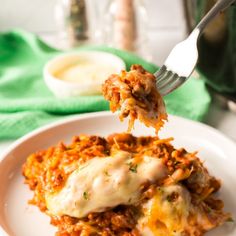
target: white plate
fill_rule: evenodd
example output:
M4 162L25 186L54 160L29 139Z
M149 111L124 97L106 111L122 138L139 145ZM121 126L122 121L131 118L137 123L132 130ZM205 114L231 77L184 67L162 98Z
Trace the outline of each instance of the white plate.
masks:
M53 236L55 231L54 227L50 225L48 217L42 213L34 206L28 205L27 201L32 197L32 193L24 183L21 174L21 167L29 154L38 150L44 149L61 141L70 142L72 137L81 133L104 135L105 136L114 132L122 132L126 130L127 123L120 123L116 115L106 112L100 113L92 113L84 115L75 116L39 129L25 136L11 146L3 155L3 159L0 163L0 178L1 182L0 187L0 235L33 236ZM186 147L188 151L192 151L199 150L199 155L211 173L221 179L223 183L219 196L225 201L225 210L231 212L236 220L236 202L235 198L236 176L236 144L214 129L205 125L178 117L170 116L169 121L161 132L159 136L164 137L172 136L176 139L173 144L177 147ZM235 224L228 223L206 235L210 236L236 236L236 231ZM134 133L136 135L154 135L153 131L137 123Z

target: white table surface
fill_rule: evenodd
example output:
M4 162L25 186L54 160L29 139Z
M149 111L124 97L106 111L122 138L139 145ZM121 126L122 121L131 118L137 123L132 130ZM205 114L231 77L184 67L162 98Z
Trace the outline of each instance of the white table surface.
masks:
M225 109L214 103L211 106L207 117L205 123L219 130L228 137L236 142L236 113ZM171 49L175 44L177 42L182 40L183 36L183 32L174 31L174 32L165 32L151 35L151 39L150 44L151 50L157 52L153 56L153 61L157 64L162 64L166 56ZM9 140L5 141L0 141L0 157L1 159L1 154L4 150L8 148L10 144L11 144L16 140ZM44 36L43 37L46 41L55 46L55 40L50 36Z

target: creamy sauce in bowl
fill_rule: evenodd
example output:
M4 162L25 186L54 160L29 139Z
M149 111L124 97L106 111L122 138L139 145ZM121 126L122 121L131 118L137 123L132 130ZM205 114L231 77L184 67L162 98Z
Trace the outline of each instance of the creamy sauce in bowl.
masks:
M98 62L95 63L89 60L82 60L84 61L79 61L68 66L62 69L55 72L54 75L58 79L74 83L103 83L107 77L116 71L116 70L115 66L104 63Z
M101 87L103 83L111 74L115 74L119 73L126 68L126 66L123 60L117 56L110 53L97 51L77 51L79 52L68 53L60 55L54 58L47 63L44 68L44 78L45 82L49 89L53 92L55 96L63 98L68 97L74 97L84 95L92 95L101 94Z

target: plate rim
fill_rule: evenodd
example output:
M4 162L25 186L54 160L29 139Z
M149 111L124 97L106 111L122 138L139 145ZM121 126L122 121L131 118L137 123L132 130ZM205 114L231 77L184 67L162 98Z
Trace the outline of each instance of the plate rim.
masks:
M113 113L110 111L102 111L98 112L94 112L81 114L72 115L42 126L24 135L18 139L16 140L5 149L0 156L0 165L2 164L1 163L12 150L25 141L43 132L61 125L75 121L94 117L109 116L117 116L118 112ZM201 122L174 115L169 114L168 117L172 119L177 119L183 122L192 123L197 126L204 128L213 134L217 135L219 138L223 139L236 149L236 142L226 135L220 131L213 127Z

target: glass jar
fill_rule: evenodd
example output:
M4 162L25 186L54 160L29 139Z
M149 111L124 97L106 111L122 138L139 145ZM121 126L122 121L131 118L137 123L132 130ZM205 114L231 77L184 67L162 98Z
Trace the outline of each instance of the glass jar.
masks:
M58 32L59 40L63 41L66 46L64 47L72 47L77 46L83 44L88 41L89 36L89 32L87 14L87 8L85 0L58 0L55 9L55 15L56 23L58 27Z
M147 28L148 22L147 12L144 4L142 0L110 0L107 6L104 11L104 16L102 22L102 27L103 43L104 43L113 47L132 52L134 52L146 58L150 57L148 46Z

